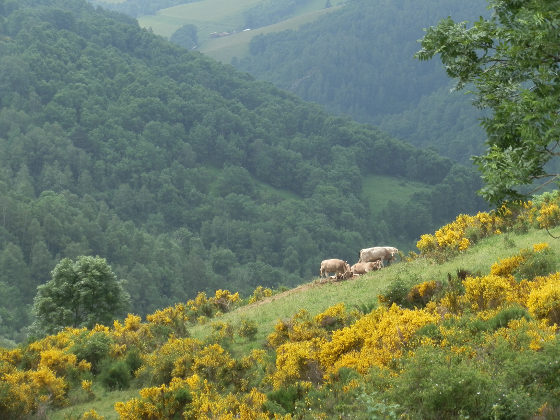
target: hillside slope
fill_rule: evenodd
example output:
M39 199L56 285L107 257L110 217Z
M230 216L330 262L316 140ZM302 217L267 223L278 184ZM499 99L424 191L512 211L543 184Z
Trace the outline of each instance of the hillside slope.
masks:
M427 234L417 243L421 254L358 278L340 282L317 280L278 294L257 287L250 301L239 302L238 295L223 291L209 297L204 295L147 316L145 322L133 314L109 327L98 326L94 331L71 329L14 350L0 349L0 373L5 373L11 387L0 395L0 403L12 413L27 414L38 408L37 399L23 398L18 406L9 402L27 386L33 396L46 392L45 381L33 381L35 371L53 375L48 388L55 397L42 406L53 420L88 413L113 418L182 416L188 418L232 417L270 419L349 417L363 419L394 413L393 417L460 419L466 417L507 419L513 417L554 419L560 411L558 373L560 295L558 258L560 246L543 227L557 231L558 219L549 218L549 209L560 204L560 192L536 197L533 202L507 211L461 215L434 234L442 241L432 244ZM70 397L71 407L59 409ZM442 240L452 231L453 240Z
M484 206L474 193L480 186L477 174L429 151L420 151L373 128L330 115L318 107L195 52L189 52L139 27L132 18L90 7L85 1L32 0L2 5L0 25L0 195L2 205L0 235L1 334L21 339L30 320L29 309L38 285L44 283L59 259L95 254L107 259L132 296L132 310L144 314L204 290L209 292L227 286L248 294L258 283L266 286L293 285L316 273L321 259L333 257L355 259L356 247L388 241L406 249L421 235L461 211L473 211ZM374 174L416 181L424 187L407 189L410 199L384 205L368 202L361 181ZM374 216L384 210L385 220ZM448 191L461 191L450 199Z
M478 126L479 112L458 93L450 93L449 80L437 62L420 62L413 57L419 47L418 41L424 34L423 29L436 23L441 19L450 16L459 21L467 19L474 20L487 13L485 0L473 2L431 0L426 2L405 1L401 2L359 0L348 3L341 9L297 30L268 34L253 38L249 49L250 53L233 61L236 67L293 92L304 99L320 103L333 112L349 115L359 121L378 124L392 134L421 147L433 146L440 153L466 163L473 152L478 153L482 150L484 137ZM449 111L449 106L458 110L455 118L438 118Z
M160 11L146 10L142 17L125 4L114 5L98 1L94 2L138 17L141 25L189 49L194 48L225 63L231 63L240 69L295 93L306 100L320 103L332 112L349 116L359 121L375 124L392 135L420 147L432 147L442 154L462 163L470 163L470 156L483 152L485 135L479 124L481 113L472 106L469 97L450 92L451 85L442 68L435 63L419 62L412 57L419 48L418 40L424 35L423 29L448 16L458 20L474 20L487 13L485 0L467 3L457 0L431 0L420 3L411 1L396 2L355 0L348 2L329 0L282 1L251 0L233 3L222 0L201 0L170 7L164 2Z

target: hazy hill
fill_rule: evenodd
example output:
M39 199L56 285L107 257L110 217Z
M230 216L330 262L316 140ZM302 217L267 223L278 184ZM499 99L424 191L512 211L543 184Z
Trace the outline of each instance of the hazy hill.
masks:
M451 94L449 81L438 61L420 62L412 57L419 48L418 40L423 36L423 29L436 23L441 19L450 16L457 20L475 20L486 13L486 1L465 2L458 0L434 0L419 2L413 1L355 0L349 2L342 8L296 30L261 35L252 39L249 48L250 53L233 61L236 67L293 92L305 99L323 104L331 111L348 115L360 121L374 123L390 133L421 147L433 146L441 153L465 163L473 152L481 152L485 136L478 125L479 114L462 92Z
M471 155L482 152L485 135L479 124L480 113L471 105L470 98L461 93L450 93L450 82L437 62L421 63L412 57L419 47L417 40L423 36L423 29L448 16L458 20L474 20L487 13L485 0L473 2L430 0L425 2L376 0L372 1L356 0L345 2L338 1L308 0L298 2L291 0L251 0L229 3L222 0L202 0L175 5L161 1L161 10L154 11L155 3L139 14L130 12L130 6L139 7L144 3L138 0L130 0L116 5L104 2L95 3L138 16L141 24L187 48L195 48L225 63L231 63L263 80L267 80L304 98L324 105L333 112L349 115L359 121L373 123L395 136L420 147L434 147L440 153L467 164Z
M97 9L80 0L29 0L0 3L0 150L0 333L11 337L29 323L29 308L38 285L49 279L50 271L61 258L97 254L107 259L132 296L132 311L143 314L198 293L227 287L246 293L256 286L293 285L317 272L321 259L338 257L354 262L359 248L382 242L410 249L419 235L463 212L474 211L484 205L474 193L479 187L478 175L429 150L420 150L393 139L374 128L328 114L319 107L196 53L182 49L142 28L130 17ZM378 192L398 183L387 195Z

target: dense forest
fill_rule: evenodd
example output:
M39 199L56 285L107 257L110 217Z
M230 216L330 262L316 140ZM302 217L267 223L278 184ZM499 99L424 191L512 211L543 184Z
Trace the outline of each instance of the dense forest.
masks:
M460 0L400 1L373 0L353 0L337 11L328 14L296 31L292 30L255 36L250 45L250 55L231 61L237 68L249 72L259 79L267 80L308 100L320 103L333 112L349 115L356 120L375 124L392 134L421 147L430 145L443 154L461 162L468 162L471 155L482 150L484 135L477 122L481 115L461 93L450 94L449 80L438 62L420 62L413 57L419 48L418 39L423 36L423 29L439 19L452 15L456 20L474 19L487 13L485 0L466 2Z
M479 177L470 169L458 165L428 149L422 150L391 138L375 128L332 115L285 92L196 53L187 51L141 28L130 17L95 8L82 0L1 0L0 9L0 335L19 340L30 321L29 310L38 285L43 284L60 258L95 254L107 259L119 278L125 280L134 313L143 314L206 291L226 287L246 294L258 285L274 287L294 285L317 274L320 260L337 256L354 262L359 248L386 241L409 250L420 235L463 212L471 212L485 206L475 193L480 187ZM422 182L428 187L399 204L390 199L374 209L364 197L362 181L375 174Z

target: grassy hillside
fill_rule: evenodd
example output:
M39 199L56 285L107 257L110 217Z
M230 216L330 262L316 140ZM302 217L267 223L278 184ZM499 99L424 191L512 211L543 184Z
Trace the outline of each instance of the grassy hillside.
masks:
M235 55L239 58L247 53L250 40L256 35L264 33L277 32L288 29L295 29L304 24L314 20L323 14L336 9L334 6L341 4L343 0L335 0L331 2L333 7L325 10L325 0L314 0L297 9L295 15L280 23L257 29L245 27L244 14L248 9L262 2L262 0L242 0L233 2L225 0L203 0L159 10L155 15L142 16L138 20L142 27L150 28L157 34L169 38L177 29L186 24L193 24L198 28L199 50L228 64ZM219 38L209 37L212 32L236 32L230 36ZM244 29L254 29L243 33ZM231 48L233 51L225 51Z
M372 175L364 178L362 182L362 188L363 194L369 203L373 213L378 217L379 211L392 201L398 203L405 204L415 193L422 192L426 192L430 190L430 186L424 183L416 182L383 176Z
M400 415L413 419L436 418L461 419L466 416L484 419L534 418L555 419L560 412L557 396L560 391L558 358L560 307L559 265L560 243L550 239L560 225L560 219L549 212L560 204L560 192L538 196L533 203L502 212L480 213L475 216L462 216L418 242L420 254L355 279L336 282L316 279L280 293L265 294L252 303L240 302L235 294L222 291L213 298L200 295L194 300L149 315L144 323L133 315L109 328L99 326L93 331L68 330L14 350L0 349L0 369L11 388L0 394L0 405L13 414L34 404L18 392L28 383L28 392L44 393L47 385L52 399L34 407L48 409L50 419L104 417L108 419L183 416L187 418L225 418L230 415L245 418L336 418L343 414L355 419ZM33 371L40 368L44 379L53 371L52 379L36 382ZM19 406L10 403L17 394L22 398ZM67 390L55 378L71 386ZM71 406L59 408L64 401Z
M321 108L196 52L185 50L139 27L135 19L93 7L84 1L26 0L0 10L0 134L0 186L0 202L4 203L0 247L0 327L0 337L20 341L25 337L24 328L32 322L30 309L38 286L45 283L59 260L87 255L105 257L119 279L127 280L127 291L131 296L131 310L143 315L204 290L210 293L227 285L247 295L259 284L269 287L292 286L316 273L316 265L326 255L353 259L352 244L384 243L413 244L420 234L450 220L458 211L476 211L484 205L474 192L482 185L477 174L427 150L418 150L371 127L328 114ZM379 230L379 221L362 192L362 181L372 175L423 183L431 186L412 195L413 203L399 201L383 214L384 228ZM462 192L455 199L440 201L450 189Z
M249 54L249 46L251 41L255 36L269 33L280 32L287 30L297 30L303 25L312 22L317 19L326 14L335 11L338 7L333 7L327 9L323 9L306 12L278 23L247 31L243 31L235 33L230 36L218 38L208 38L201 44L200 51L213 58L227 64L231 63L234 58L239 59Z

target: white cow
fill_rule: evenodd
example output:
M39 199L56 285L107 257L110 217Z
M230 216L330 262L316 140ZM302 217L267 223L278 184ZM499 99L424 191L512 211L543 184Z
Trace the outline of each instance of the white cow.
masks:
M363 249L360 252L359 262L369 262L381 260L382 261L387 260L391 262L395 261L396 257L399 252L397 248L393 247L383 246L375 247Z
M378 270L382 268L383 264L382 260L376 260L378 261L370 262L359 262L355 264L351 267L351 271L355 274L364 274L368 272Z
M330 259L321 261L320 272L320 277L326 277L332 272L336 274L343 274L346 272L350 271L350 267L347 262L339 259Z

